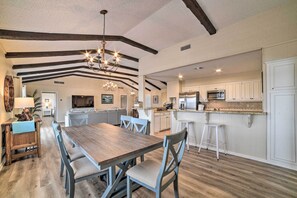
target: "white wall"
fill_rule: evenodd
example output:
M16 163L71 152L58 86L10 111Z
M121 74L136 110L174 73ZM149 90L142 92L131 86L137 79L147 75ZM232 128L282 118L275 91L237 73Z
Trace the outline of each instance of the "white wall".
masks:
M7 61L7 59L5 59L5 51L4 51L2 46L0 45L0 90L0 124L1 124L10 118L14 117L14 112L6 112L4 106L4 98L3 100L4 92L4 80L6 75L16 76L15 75L15 74L11 68L12 68L12 66L11 62ZM19 97L20 95L20 84L21 84L19 79L14 78L14 85L15 97ZM0 139L0 170L2 166L1 158L2 154L2 134L1 132Z
M247 18L242 21L221 29L219 29L215 35L210 35L206 34L180 43L160 51L157 55L149 55L140 59L139 70L140 75L144 75L173 68L215 59L241 53L263 48L269 48L272 46L282 43L297 40L297 1L291 1L291 3L280 6L254 16ZM180 47L187 44L191 44L192 48L186 51L180 52ZM296 47L290 47L289 51L296 51ZM287 53L286 50L281 53Z
M71 95L94 95L94 105L96 109L109 109L113 108L120 107L120 95L128 95L128 109L131 109L133 99L130 95L130 88L119 89L115 91L111 92L104 91L102 88L102 84L106 82L101 80L79 77L65 77L63 78L59 78L51 80L39 81L25 84L27 85L27 93L31 95L36 88L39 96L43 92L56 92L58 100L57 103L57 108L58 114L57 121L64 122L64 118L65 114L71 107ZM114 104L101 104L101 94L114 94ZM54 84L54 81L63 81L65 84ZM122 87L122 84L118 84L119 87Z

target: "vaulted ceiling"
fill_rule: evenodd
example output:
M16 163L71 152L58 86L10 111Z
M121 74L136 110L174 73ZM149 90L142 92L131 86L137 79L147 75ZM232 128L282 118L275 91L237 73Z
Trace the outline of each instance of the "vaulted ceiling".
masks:
M127 86L132 86L137 89L139 59L149 54L156 54L161 50L179 42L204 34L210 35L191 10L187 8L187 0L95 0L73 1L23 0L0 0L0 43L6 54L6 58L12 62L13 68L19 76L23 76L23 82L28 82L65 76L81 76L102 79L112 79ZM217 31L232 24L291 0L196 0L199 4ZM100 44L103 23L102 16L98 13L103 9L107 9L106 22L106 34L111 36L107 38L107 49L120 51L122 58L119 69L110 75L103 73L98 73L88 69L83 52L97 49ZM146 85L147 90L166 88L167 83L147 78Z

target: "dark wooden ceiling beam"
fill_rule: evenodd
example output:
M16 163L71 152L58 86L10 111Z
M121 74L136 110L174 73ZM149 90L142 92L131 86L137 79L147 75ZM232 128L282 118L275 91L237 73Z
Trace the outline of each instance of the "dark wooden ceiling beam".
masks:
M215 34L216 33L216 29L211 22L203 10L198 3L197 0L183 0L183 1L185 4L191 11L205 28L209 33L211 35Z
M167 86L167 82L163 81L159 81L162 83Z
M44 78L40 78L36 77L31 79L26 80L22 80L22 83L26 83L40 81L53 79L58 78L71 76L74 74L68 74L64 75L58 75L50 77Z
M84 55L83 54L87 51L91 53L96 53L96 49L88 49L86 50L78 50L60 51L50 51L32 52L7 52L5 55L6 58L27 58L42 57L61 56ZM139 60L140 59L120 53L119 52L119 56L124 59L130 60L135 62L139 62ZM108 54L112 55L113 53L113 51L106 49L105 48L105 52Z
M54 33L32 32L22 31L8 30L0 29L0 39L21 40L29 40L50 41L84 41L101 40L103 39L103 35L99 35L79 34L74 34L58 33ZM135 47L151 53L156 54L158 53L158 51L149 47L122 36L114 35L105 35L105 40L108 41L120 41Z
M12 69L34 69L43 67L54 66L59 66L69 64L74 64L86 62L86 60L84 59L80 59L78 60L71 60L65 61L51 62L39 63L27 64L13 65ZM122 65L119 64L118 67L120 68L138 72L138 69ZM111 63L110 65L112 65Z
M45 75L40 75L27 77L23 77L22 80L25 81L26 81L38 78L43 78L52 77L58 75L66 75L76 73L78 73L90 75L103 77L107 77L103 79L106 79L117 80L117 79L130 81L132 83L137 85L139 84L135 81L129 78L116 76L112 76L108 75L95 73L83 71L77 70L79 71L70 71L58 73L49 73ZM149 91L151 91L150 89L146 87L145 89Z
M73 73L73 74L62 75L58 75L46 78L36 78L29 80L23 80L23 83L27 83L40 81L54 79L64 77L72 76L76 76L90 78L98 79L107 80L115 81L120 82L124 84L129 87L138 91L138 89L134 87L123 81L119 80L104 78L97 77L93 77L77 74Z
M39 70L37 71L22 72L18 72L17 75L18 76L32 75L36 74L40 74L52 72L58 72L70 70L86 69L90 69L89 68L88 66L76 66L74 67L68 67L56 69ZM139 76L136 74L127 73L123 72L115 71L111 73L116 74L118 74L126 76L137 77Z
M161 90L161 88L159 87L147 80L145 80L145 82L159 90Z

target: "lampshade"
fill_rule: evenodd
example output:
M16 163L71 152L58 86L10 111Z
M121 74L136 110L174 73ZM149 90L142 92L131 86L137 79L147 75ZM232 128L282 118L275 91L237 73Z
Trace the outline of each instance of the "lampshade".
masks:
M32 97L18 97L20 98L15 98L14 104L14 108L27 108L36 106L34 104L34 98Z

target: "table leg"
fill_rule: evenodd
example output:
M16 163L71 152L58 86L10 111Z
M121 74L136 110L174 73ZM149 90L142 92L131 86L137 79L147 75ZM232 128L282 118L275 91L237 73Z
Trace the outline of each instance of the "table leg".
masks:
M131 159L127 161L119 164L117 165L119 168L118 172L116 174L115 167L115 166L110 167L109 170L109 184L104 193L102 196L103 198L116 197L122 197L126 195L126 176L125 174L128 169L129 165L133 166L133 163L134 159ZM134 190L138 188L140 186L135 184L133 185L132 186L132 190Z

